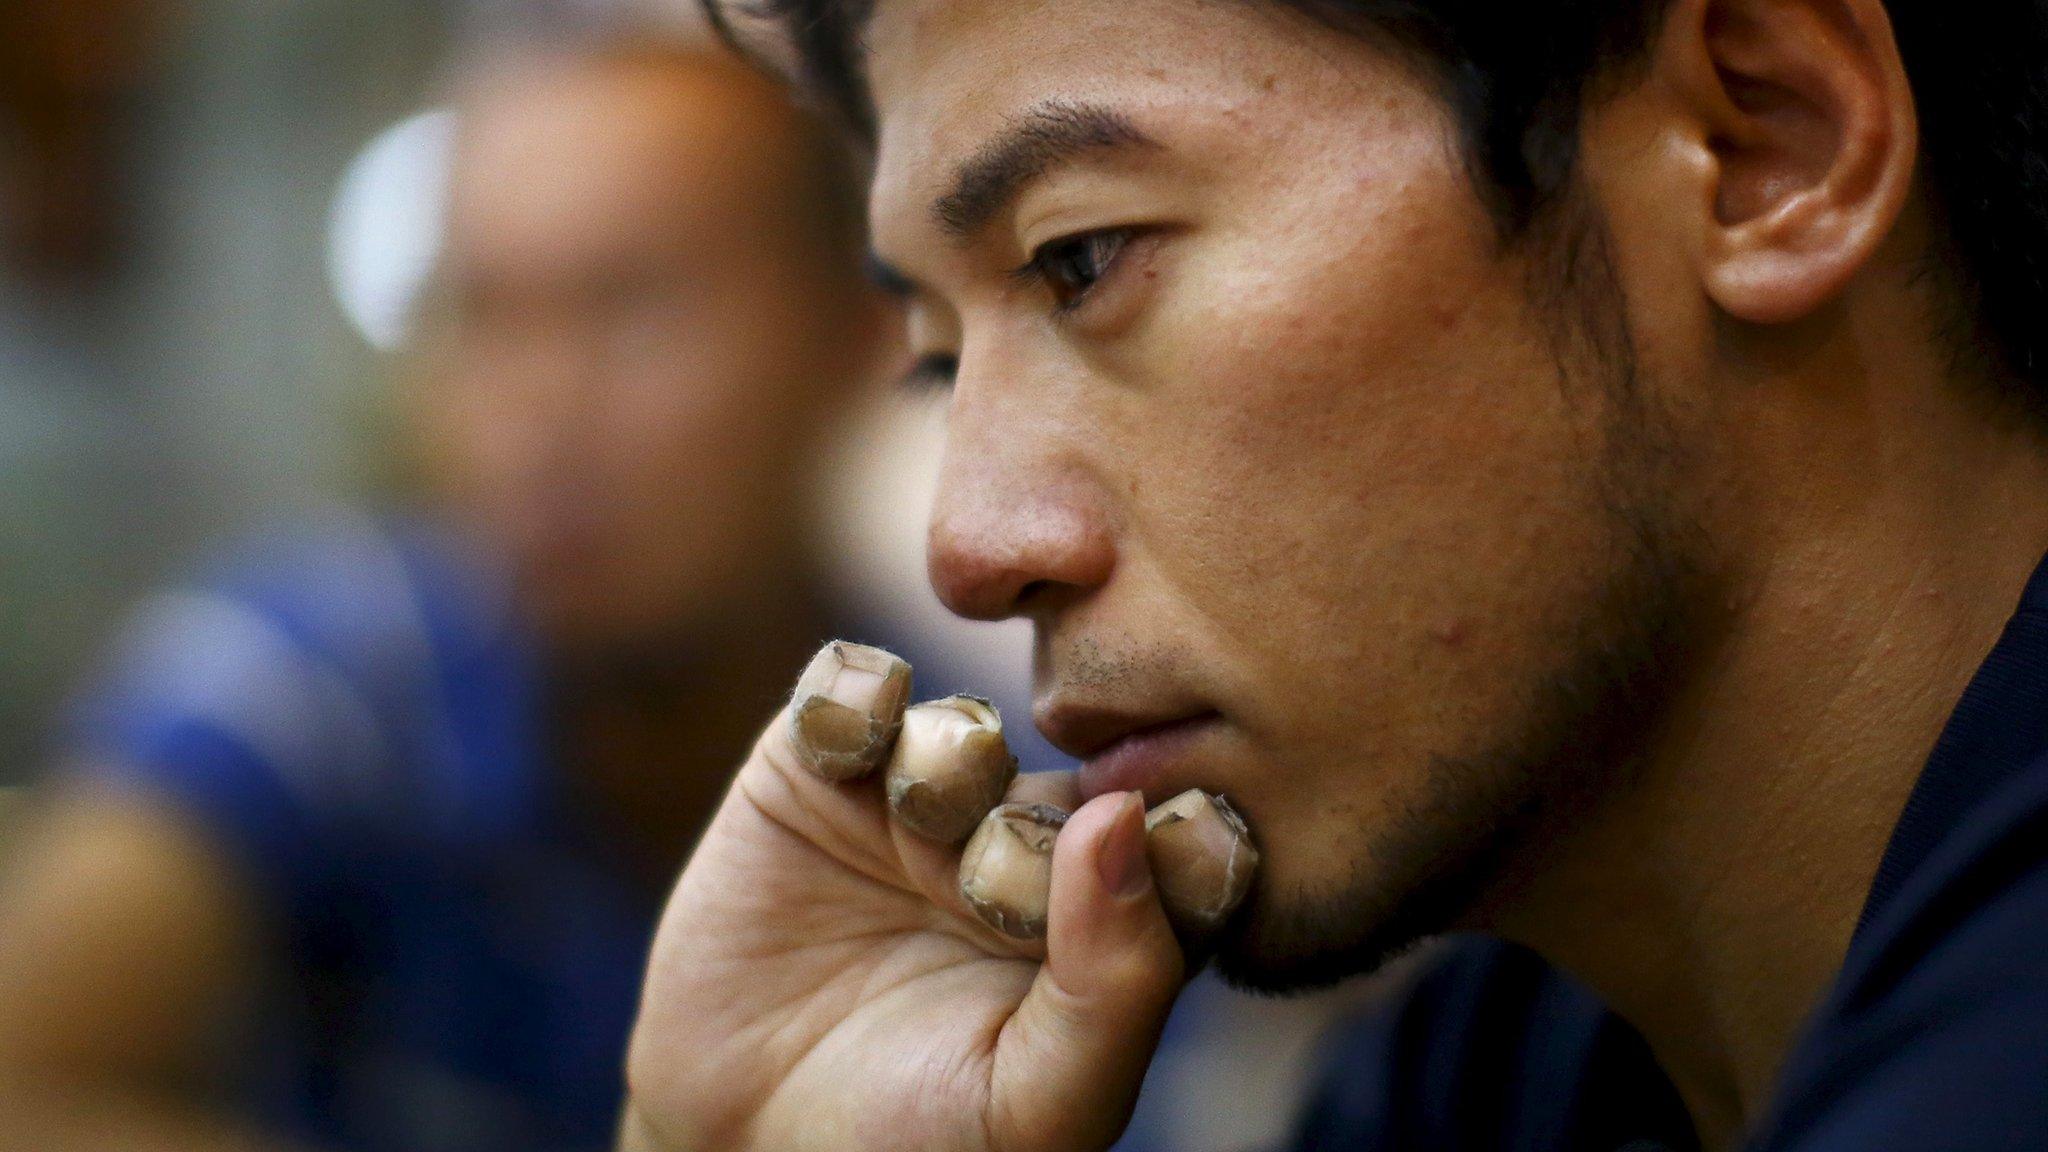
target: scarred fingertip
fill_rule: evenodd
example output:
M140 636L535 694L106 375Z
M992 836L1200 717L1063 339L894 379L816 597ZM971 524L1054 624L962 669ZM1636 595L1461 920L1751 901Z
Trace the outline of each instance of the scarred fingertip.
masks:
M1038 940L1046 934L1054 855L1069 814L1046 804L1005 804L989 812L962 852L958 873L960 895L986 925L1015 940Z
M867 775L886 762L899 730L911 686L911 669L906 662L881 648L836 641L827 644L813 659L799 679L789 713L791 746L803 767L827 780L844 781Z
M960 844L974 833L988 812L1000 804L1017 772L1017 761L1005 742L1000 714L988 700L969 696L955 696L907 708L886 776L886 792L898 822L924 838L946 844Z
M1145 819L1148 851L1160 883L1161 897L1170 919L1185 939L1196 942L1219 931L1248 895L1261 858L1243 819L1224 797L1192 789L1153 809Z

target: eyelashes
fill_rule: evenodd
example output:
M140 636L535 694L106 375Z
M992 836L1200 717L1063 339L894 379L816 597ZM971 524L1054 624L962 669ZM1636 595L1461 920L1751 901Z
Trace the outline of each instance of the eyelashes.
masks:
M1008 274L1014 283L1044 289L1051 298L1053 316L1058 319L1074 312L1086 303L1099 284L1108 276L1136 235L1131 229L1120 228L1081 233L1048 241L1034 250L1026 262ZM960 367L956 353L932 353L921 356L901 381L902 387L913 393L943 391L952 387Z
M1055 314L1065 314L1079 307L1109 271L1132 238L1128 229L1106 229L1052 240L1038 247L1024 264L1011 273L1012 279L1020 283L1044 286L1052 296Z

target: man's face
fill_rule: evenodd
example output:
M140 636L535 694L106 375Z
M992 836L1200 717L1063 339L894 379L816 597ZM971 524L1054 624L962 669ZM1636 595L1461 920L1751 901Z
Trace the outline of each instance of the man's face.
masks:
M552 645L572 650L666 641L744 607L750 593L789 561L814 427L833 406L831 386L858 371L862 336L847 294L823 289L851 278L821 264L823 246L796 238L795 119L771 85L730 65L643 67L568 62L525 68L481 86L468 112L455 178L444 321L414 415L439 494L513 560L527 606Z
M918 353L957 358L948 457L930 544L933 583L955 609L975 616L1028 615L1038 624L1039 724L1084 762L1084 791L1142 788L1150 804L1195 785L1226 793L1250 821L1265 858L1251 907L1223 948L1225 969L1247 982L1285 987L1359 969L1410 934L1449 926L1544 822L1604 780L1605 733L1655 679L1646 653L1676 618L1677 557L1648 440L1663 421L1626 371L1628 339L1597 340L1530 298L1542 270L1501 244L1464 168L1451 118L1420 71L1366 40L1322 27L1273 5L1173 0L882 0L867 41L881 132L873 213L880 255L918 285L911 329Z

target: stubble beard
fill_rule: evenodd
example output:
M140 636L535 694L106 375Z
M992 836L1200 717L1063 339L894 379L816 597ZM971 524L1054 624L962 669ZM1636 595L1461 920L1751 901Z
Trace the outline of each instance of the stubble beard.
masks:
M1559 384L1594 395L1603 406L1601 456L1586 487L1606 546L1578 603L1559 613L1557 634L1544 649L1562 654L1551 666L1528 676L1518 707L1469 753L1431 755L1423 794L1392 815L1357 830L1353 857L1344 880L1319 893L1259 891L1217 945L1216 966L1229 983L1248 990L1282 994L1320 988L1376 969L1431 936L1484 922L1480 911L1510 898L1564 834L1598 804L1628 788L1648 735L1674 695L1695 642L1704 577L1699 535L1673 495L1678 453L1672 426L1644 387L1602 228L1582 215L1555 244L1570 265L1551 281L1556 295L1533 302L1555 322Z
M1602 801L1629 787L1645 731L1659 716L1677 678L1671 662L1673 641L1684 633L1686 576L1665 553L1637 554L1596 595L1566 661L1534 682L1508 734L1476 754L1431 756L1423 794L1392 815L1356 832L1357 851L1344 879L1333 890L1315 894L1261 893L1222 940L1216 958L1219 972L1236 987L1268 993L1305 992L1377 969L1427 937L1484 924L1483 909L1503 902L1530 877L1558 839Z

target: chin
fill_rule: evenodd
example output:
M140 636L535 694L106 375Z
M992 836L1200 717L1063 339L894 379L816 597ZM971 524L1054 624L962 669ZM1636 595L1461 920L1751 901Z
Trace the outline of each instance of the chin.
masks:
M629 623L622 624L609 613L590 611L585 605L546 613L535 613L530 617L537 638L548 653L577 665L601 665L643 658L648 651L658 649L667 638L660 630Z
M1270 871L1261 875L1246 903L1216 943L1214 958L1219 974L1235 988L1278 996L1313 991L1374 972L1431 937L1474 928L1503 878L1514 873L1530 841L1512 806L1491 795L1460 814L1439 813L1440 819L1386 828L1368 839L1359 855L1346 863L1340 876L1281 885Z
M1450 922L1425 927L1421 921L1407 923L1368 914L1338 925L1320 913L1298 918L1293 915L1271 916L1251 908L1248 915L1239 917L1218 941L1213 959L1218 973L1231 986L1244 991L1281 996L1308 993L1375 972L1429 937L1451 929Z

